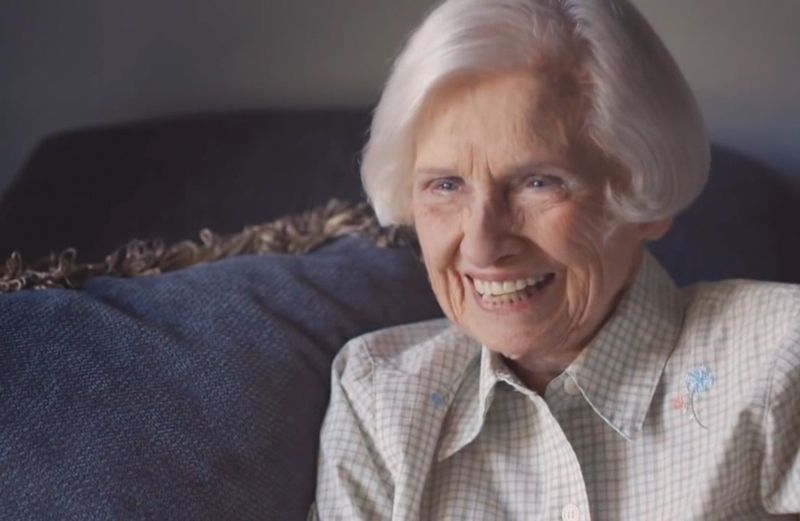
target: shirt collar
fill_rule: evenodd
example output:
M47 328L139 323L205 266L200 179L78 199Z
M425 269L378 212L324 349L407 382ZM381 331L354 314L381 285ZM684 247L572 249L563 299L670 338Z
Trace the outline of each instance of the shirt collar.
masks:
M679 290L666 272L649 252L645 251L642 264L633 282L606 323L578 357L551 385L563 382L563 378L573 378L583 397L597 414L618 433L630 441L640 432L655 391L668 359L677 342L682 326L684 309ZM482 429L488 410L492 403L497 383L503 381L524 393L530 393L503 361L501 356L484 346L479 357L466 373L445 420L444 431L437 453L438 461L444 460L471 442Z
M442 461L469 444L480 432L492 403L498 382L504 381L522 392L529 392L509 369L501 357L482 345L480 352L465 374L460 386L453 399L447 415L444 421L443 434L437 450L437 461Z

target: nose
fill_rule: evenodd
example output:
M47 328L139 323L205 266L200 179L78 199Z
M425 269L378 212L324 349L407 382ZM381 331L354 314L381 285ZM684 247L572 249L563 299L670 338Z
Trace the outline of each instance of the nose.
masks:
M460 247L460 252L463 260L472 267L481 269L495 266L522 253L524 246L522 239L515 233L514 217L508 207L500 202L493 199L488 199L465 210L463 229L463 236Z

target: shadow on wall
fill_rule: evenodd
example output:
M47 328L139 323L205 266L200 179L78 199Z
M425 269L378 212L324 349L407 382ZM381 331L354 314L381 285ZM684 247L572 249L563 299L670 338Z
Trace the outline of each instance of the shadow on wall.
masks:
M245 227L325 203L331 197L355 200L363 198L358 172L358 156L366 138L370 112L367 108L335 111L259 111L164 119L65 133L47 139L37 148L0 203L0 258L4 259L17 249L27 262L71 246L78 248L78 262L97 261L132 238L162 238L168 242L196 238L200 228L207 227L218 233L234 233ZM800 283L800 189L791 180L731 150L715 147L712 153L712 170L709 184L694 205L677 218L671 233L650 247L679 284L726 278L747 278Z

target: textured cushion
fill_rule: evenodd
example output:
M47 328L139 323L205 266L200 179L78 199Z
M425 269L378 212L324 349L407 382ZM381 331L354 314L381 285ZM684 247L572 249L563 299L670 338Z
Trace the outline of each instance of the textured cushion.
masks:
M363 239L346 238L305 256L242 256L153 277L132 279L92 278L82 290L25 291L0 297L0 517L14 519L303 519L313 497L318 430L327 404L330 359L346 340L369 330L441 315L428 287L424 271L410 250L376 248Z

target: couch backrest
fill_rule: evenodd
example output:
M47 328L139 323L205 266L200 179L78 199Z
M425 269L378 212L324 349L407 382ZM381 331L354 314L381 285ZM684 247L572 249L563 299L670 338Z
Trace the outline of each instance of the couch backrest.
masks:
M142 122L118 126L74 131L49 137L38 146L0 202L0 257L7 258L13 249L19 250L27 261L70 246L77 247L79 260L96 261L129 239L161 237L168 241L196 238L199 230L206 226L219 233L239 232L246 224L256 224L318 205L333 197L353 200L362 198L357 160L366 138L369 110L271 111L205 115Z
M170 242L195 237L203 226L225 234L289 213L305 210L335 197L351 200L363 198L358 171L360 151L366 141L370 112L367 108L335 111L269 111L209 115L144 122L114 127L76 131L55 136L42 142L0 204L0 256L6 258L15 248L29 261L72 245L78 249L78 261L95 261L130 239L161 237ZM738 153L717 147L713 149L711 181L699 200L677 220L671 233L651 248L680 284L733 277L800 282L800 190L788 180Z

